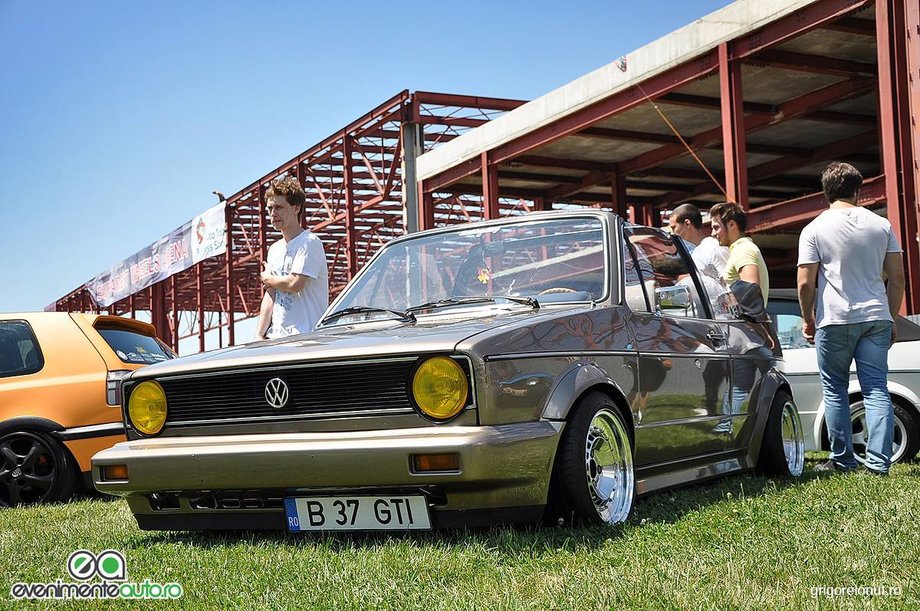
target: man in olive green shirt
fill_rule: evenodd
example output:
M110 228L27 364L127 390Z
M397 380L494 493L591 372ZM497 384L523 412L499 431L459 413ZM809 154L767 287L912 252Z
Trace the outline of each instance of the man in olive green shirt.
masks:
M747 226L746 214L737 203L722 203L712 207L710 212L712 231L712 236L718 240L720 245L729 247L729 257L722 276L728 286L740 280L759 285L763 297L764 305L768 302L769 280L767 267L760 250L750 237L745 234Z

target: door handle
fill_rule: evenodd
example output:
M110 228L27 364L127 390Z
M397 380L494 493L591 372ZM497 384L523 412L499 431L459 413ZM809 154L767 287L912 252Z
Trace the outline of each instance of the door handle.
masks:
M721 344L725 342L725 335L720 331L715 329L711 329L706 333L706 337L713 345Z

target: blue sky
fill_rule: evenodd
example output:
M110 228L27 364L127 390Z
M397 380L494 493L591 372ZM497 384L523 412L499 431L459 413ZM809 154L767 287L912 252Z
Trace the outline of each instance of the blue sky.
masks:
M214 188L230 195L403 89L527 99L535 98L723 6L728 0L625 2L371 2L99 1L0 0L0 312L38 310L215 203Z

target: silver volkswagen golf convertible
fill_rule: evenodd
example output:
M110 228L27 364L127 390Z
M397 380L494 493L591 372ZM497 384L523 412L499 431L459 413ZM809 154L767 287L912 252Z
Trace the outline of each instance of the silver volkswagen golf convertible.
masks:
M124 383L124 417L129 440L93 457L94 482L99 491L124 496L142 529L404 530L562 519L587 523L618 523L628 518L637 495L748 470L788 476L802 473L804 452L803 433L772 326L744 319L731 294L697 273L683 245L659 230L628 225L611 212L591 211L541 213L418 233L388 242L334 302L312 333L199 354L135 371Z

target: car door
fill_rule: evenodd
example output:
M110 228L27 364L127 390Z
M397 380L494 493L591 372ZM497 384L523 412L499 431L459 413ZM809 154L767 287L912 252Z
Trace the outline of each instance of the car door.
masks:
M633 313L638 361L637 382L629 397L637 424L636 431L637 465L642 466L700 457L725 451L728 439L725 411L730 402L729 384L731 367L727 343L726 324L712 318L704 291L687 254L670 236L654 229L633 227L624 229L624 261L635 269L627 269L626 301Z
M777 298L771 295L768 309L781 346L785 365L784 373L791 385L796 404L803 422L806 426L806 439L813 437L812 431L819 414L819 408L823 401L823 389L817 365L817 354L815 348L805 340L802 334L803 321L799 304L797 299Z

